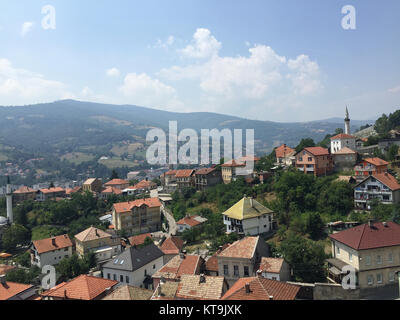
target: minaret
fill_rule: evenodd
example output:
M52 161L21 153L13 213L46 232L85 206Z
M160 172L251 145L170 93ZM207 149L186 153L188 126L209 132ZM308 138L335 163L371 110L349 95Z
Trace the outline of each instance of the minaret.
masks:
M8 175L7 177L6 196L7 215L8 220L9 224L11 224L13 223L13 219L12 200L12 192L11 188L10 179Z
M347 106L346 107L346 117L344 121L345 121L345 134L351 135L350 134L350 121L349 114Z

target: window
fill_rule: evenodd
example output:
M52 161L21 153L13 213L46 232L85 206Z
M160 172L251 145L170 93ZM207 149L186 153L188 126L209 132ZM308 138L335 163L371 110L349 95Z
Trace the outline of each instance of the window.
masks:
M126 283L130 284L129 283L129 276L126 276Z
M113 275L113 280L116 281L117 279L116 274Z
M120 275L120 282L123 282L124 278L123 280L123 275Z
M338 247L336 247L337 254L340 254L340 248Z
M389 272L389 282L394 282L395 278L395 273L393 272Z
M377 255L377 264L382 264L382 259L381 255Z
M393 254L391 253L389 253L388 257L388 261L389 263L393 263Z
M372 285L373 283L373 276L372 275L368 275L367 279L368 285Z
M147 276L147 270L145 268L144 272L144 276Z
M157 268L156 267L155 263L153 266L153 269Z
M372 265L371 264L371 257L370 256L366 256L365 259L365 264L368 266Z
M109 279L110 281L111 277L110 273L109 272L107 275L107 279Z
M234 265L234 276L239 276L239 267L236 265Z
M311 162L312 160L312 158L310 157L308 157L308 161Z
M349 261L352 262L353 261L353 257L352 253L349 253Z
M380 283L378 284L382 283L382 277L383 279L382 274L377 274L377 283Z
M249 276L249 267L248 266L244 266L244 276Z
M224 275L228 275L228 265L224 265Z

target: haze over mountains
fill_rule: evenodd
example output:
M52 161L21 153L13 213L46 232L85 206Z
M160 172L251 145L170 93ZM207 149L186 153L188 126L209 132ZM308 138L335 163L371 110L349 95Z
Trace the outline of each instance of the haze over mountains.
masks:
M317 121L293 123L280 123L269 121L260 121L213 113L176 113L130 105L113 105L66 100L49 103L12 107L0 107L0 143L32 152L49 152L60 155L70 152L75 152L85 148L102 147L127 141L131 143L138 142L143 143L148 130L153 127L160 127L168 133L168 121L178 120L178 131L188 127L197 130L203 129L255 129L256 152L260 153L269 152L276 146L285 143L291 146L296 146L301 138L312 137L316 142L321 140L328 134L334 133L336 128L343 128L343 119L335 118ZM352 120L352 133L366 123L373 124L374 120L364 121Z

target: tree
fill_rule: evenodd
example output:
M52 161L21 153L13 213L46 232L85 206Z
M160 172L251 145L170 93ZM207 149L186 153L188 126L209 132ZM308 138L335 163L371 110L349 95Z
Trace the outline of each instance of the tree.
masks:
M296 152L300 152L302 150L307 147L315 147L315 143L313 139L309 138L303 138L300 142L298 146L296 148Z
M31 260L30 253L28 252L26 252L19 256L15 259L18 264L22 266L27 268L31 267Z
M117 179L119 179L119 176L116 170L114 169L113 168L111 175L110 180Z
M390 161L394 161L396 157L398 154L399 150L399 146L395 144L392 144L389 148L388 152L387 153L387 159Z
M6 251L14 252L15 251L17 246L20 245L24 245L28 244L31 238L31 236L29 230L23 226L18 224L13 224L13 225L6 229L3 234L2 237L2 242L3 246Z
M344 133L344 130L342 128L338 128L335 130L335 134L338 135Z

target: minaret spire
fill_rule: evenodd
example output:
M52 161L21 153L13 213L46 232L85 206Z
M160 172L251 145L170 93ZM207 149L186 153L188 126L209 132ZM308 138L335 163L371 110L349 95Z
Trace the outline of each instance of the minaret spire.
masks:
M346 111L345 126L345 133L350 135L350 120L349 113L347 105L346 106Z

